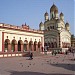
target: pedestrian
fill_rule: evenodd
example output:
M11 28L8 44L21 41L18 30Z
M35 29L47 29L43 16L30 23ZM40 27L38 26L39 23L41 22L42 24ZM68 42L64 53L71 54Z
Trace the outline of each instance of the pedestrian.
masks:
M33 57L33 53L30 53L30 58L32 61Z
M43 47L41 48L42 50L43 53L43 49L44 49Z
M52 51L52 56L54 53L54 51Z
M68 54L67 50L66 52L66 56Z
M55 52L55 57L57 53L55 50L54 54Z
M74 51L74 49L73 52L72 51L73 54L73 58L75 53Z

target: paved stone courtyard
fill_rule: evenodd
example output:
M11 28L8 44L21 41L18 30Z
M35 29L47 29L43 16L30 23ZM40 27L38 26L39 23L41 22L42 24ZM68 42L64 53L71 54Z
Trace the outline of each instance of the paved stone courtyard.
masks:
M75 60L73 60L74 58L72 54L65 55L63 54L58 54L55 56L53 56L50 54L42 56L33 57L33 60L29 60L29 57L18 57L4 58L0 58L0 75L75 75Z

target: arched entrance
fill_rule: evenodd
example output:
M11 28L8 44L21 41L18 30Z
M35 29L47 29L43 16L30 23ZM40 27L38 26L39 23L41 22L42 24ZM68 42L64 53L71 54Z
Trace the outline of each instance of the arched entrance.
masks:
M34 51L38 50L37 49L37 41L35 39L34 44Z
M57 48L57 44L58 43L54 42L54 48Z
M38 45L39 52L40 51L42 51L41 47L42 49L42 44L39 40Z
M9 45L10 47L10 40L8 39L5 40L5 44L4 47L5 45L4 52L8 52L10 49Z
M52 41L51 44L51 48L54 48L54 45Z
M27 51L28 49L28 41L26 40L25 39L24 44L23 48L24 46L24 51Z
M50 47L50 42L48 42L48 47Z
M51 48L51 43L50 41L49 48Z
M23 51L23 42L24 41L20 40L18 42L18 51Z
M33 51L33 41L30 41L29 44L29 50L32 51Z
M14 39L13 39L11 44L12 52L13 52L17 50L17 41Z

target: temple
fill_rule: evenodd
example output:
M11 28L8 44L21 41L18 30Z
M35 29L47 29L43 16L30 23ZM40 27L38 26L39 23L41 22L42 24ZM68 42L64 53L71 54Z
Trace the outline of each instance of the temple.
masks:
M58 9L56 5L54 4L53 4L50 9L50 18L48 13L46 10L46 13L44 15L45 20L44 23L42 21L39 25L39 29L43 31L44 31L44 37L45 43L44 41L44 46L49 48L50 50L54 50L52 49L57 50L62 50L62 52L66 52L64 51L68 50L69 47L71 47L71 36L70 29L70 25L67 21L65 24L64 18L64 14L61 12L62 13L58 13Z

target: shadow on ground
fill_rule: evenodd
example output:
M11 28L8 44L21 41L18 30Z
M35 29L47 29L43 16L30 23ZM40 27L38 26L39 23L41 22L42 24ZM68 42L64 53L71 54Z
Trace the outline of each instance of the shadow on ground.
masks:
M65 64L53 63L55 64L50 64L50 65L58 67L61 67L68 70L75 71L75 64Z
M48 74L36 72L29 72L25 71L23 72L14 71L9 72L12 73L9 75L74 75L72 74Z

